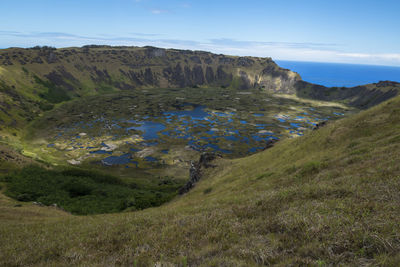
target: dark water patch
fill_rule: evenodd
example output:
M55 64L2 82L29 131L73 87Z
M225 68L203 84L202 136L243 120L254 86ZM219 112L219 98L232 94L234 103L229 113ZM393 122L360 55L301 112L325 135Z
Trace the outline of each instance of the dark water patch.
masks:
M229 118L236 113L232 112L226 113L222 112L214 112L213 114L219 117Z
M297 123L290 123L290 126L297 129L298 128L303 127L299 124Z
M271 139L268 137L257 135L253 135L251 136L254 141L259 142Z
M142 144L145 146L155 146L159 144L159 142L155 141L151 142L143 142Z
M147 156L146 158L145 156L145 160L149 162L158 162L158 159L150 156Z
M88 153L93 154L110 154L111 156L112 152L113 151L98 150L94 151L91 151Z
M250 153L254 153L260 151L264 149L264 147L253 147L249 149L248 152Z
M165 149L160 151L164 154L168 154L169 153L169 149Z
M163 112L164 117L165 116L168 116L168 118L171 118L171 116L177 116L178 118L182 118L187 116L191 118L193 120L203 120L210 115L208 112L204 111L205 106L197 106L192 110L183 110L171 111Z
M108 145L103 142L102 141L101 146L108 148L110 148Z
M137 168L139 163L136 161L131 160L130 163L134 164L136 167Z
M246 136L243 136L241 142L248 144L249 144L250 140L250 138Z
M161 132L161 134L171 137L172 135L170 131L163 131L165 132Z
M101 161L103 165L109 166L118 165L127 164L131 162L131 154L127 153L120 156L111 156L106 158Z
M52 143L53 144L48 144L47 147L50 147L48 148L53 147L56 145Z
M239 140L239 138L233 135L229 135L231 136L223 136L224 139L228 141L234 141L234 142Z
M344 113L333 112L334 115L340 116L344 116Z

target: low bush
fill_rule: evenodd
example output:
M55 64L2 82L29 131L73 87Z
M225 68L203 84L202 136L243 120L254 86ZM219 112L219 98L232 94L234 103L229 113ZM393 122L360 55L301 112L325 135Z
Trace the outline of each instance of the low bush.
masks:
M6 194L11 197L20 201L35 201L40 202L45 205L50 205L54 204L74 214L95 214L102 213L119 212L129 207L136 210L160 205L169 200L175 195L179 185L177 184L168 187L160 186L160 188L136 188L126 184L116 177L95 172L80 169L50 170L36 166L29 166L6 176L4 180L7 184Z

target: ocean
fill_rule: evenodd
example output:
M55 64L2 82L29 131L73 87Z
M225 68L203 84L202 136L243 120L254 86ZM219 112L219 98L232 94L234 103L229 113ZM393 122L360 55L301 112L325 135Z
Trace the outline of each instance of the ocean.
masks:
M385 66L365 65L332 63L305 62L274 60L278 65L296 72L299 73L303 80L309 82L326 86L343 86L350 87L388 80L393 81L400 82L400 67Z

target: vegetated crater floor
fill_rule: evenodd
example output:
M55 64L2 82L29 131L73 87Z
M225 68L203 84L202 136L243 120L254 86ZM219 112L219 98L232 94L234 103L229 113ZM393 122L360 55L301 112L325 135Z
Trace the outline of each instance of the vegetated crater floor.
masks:
M313 128L321 121L335 120L356 111L338 103L310 101L290 96L271 95L259 90L249 90L243 91L221 88L196 88L170 89L139 90L82 98L61 105L32 124L30 139L30 149L39 156L48 154L57 163L99 168L131 176L147 174L153 175L166 175L185 180L190 160L197 160L200 153L206 151L219 153L224 157L232 158L245 156L263 150L269 140L296 137Z

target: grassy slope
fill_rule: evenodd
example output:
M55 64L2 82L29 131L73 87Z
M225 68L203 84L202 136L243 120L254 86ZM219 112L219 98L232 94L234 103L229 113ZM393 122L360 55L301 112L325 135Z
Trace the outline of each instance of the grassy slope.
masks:
M298 81L295 86L297 96L301 98L307 98L316 100L335 101L343 102L351 106L362 109L366 109L376 105L398 95L400 88L400 83L388 81L381 81L377 83L357 86L353 87L327 87L302 81Z
M13 207L13 202L3 197L0 202L1 211L0 230L0 265L36 265L40 266L99 265L145 265L151 262L159 262L195 266L242 266L277 263L281 265L378 265L397 266L400 262L400 199L399 195L400 185L400 134L400 98L398 97L378 106L348 118L330 124L303 137L284 141L269 150L245 158L233 160L218 160L217 168L209 169L204 179L189 193L163 206L138 212L80 217L69 216L47 207L39 208L26 204L22 207Z

